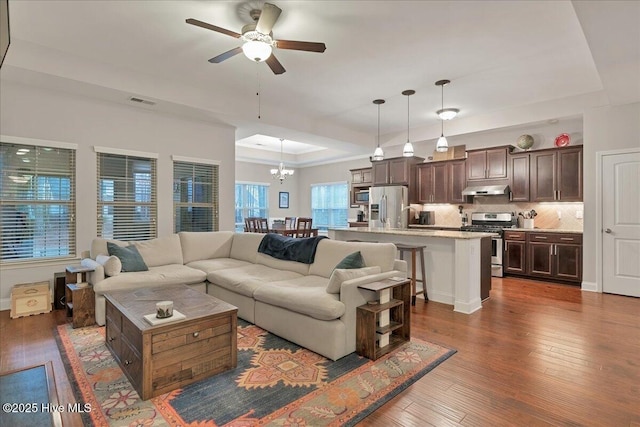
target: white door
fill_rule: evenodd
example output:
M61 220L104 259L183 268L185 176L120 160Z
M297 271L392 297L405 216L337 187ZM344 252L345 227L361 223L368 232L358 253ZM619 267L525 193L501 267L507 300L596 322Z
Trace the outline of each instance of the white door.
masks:
M603 292L640 297L640 151L631 153L602 155L602 192L603 208L602 216Z

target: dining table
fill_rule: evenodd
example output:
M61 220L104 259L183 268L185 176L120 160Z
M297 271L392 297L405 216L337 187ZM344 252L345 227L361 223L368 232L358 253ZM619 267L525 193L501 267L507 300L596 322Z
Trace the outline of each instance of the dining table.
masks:
M275 233L291 237L295 237L297 232L297 228L283 225L285 224L273 224L269 231ZM311 228L310 232L311 236L318 236L318 228Z

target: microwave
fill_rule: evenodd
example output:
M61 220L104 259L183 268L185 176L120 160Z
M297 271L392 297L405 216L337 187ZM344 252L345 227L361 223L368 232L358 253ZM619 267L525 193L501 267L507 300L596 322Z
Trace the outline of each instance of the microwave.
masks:
M358 203L363 203L368 204L369 202L369 190L360 190L362 191L357 191L355 194L355 202Z

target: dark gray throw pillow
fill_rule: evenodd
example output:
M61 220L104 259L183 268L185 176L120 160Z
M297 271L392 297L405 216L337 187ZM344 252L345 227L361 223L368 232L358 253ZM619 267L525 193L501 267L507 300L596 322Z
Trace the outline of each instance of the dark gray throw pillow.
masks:
M358 251L346 256L335 268L338 269L353 269L366 267L365 263L360 251Z
M148 271L148 268L137 248L132 245L125 247L119 246L111 242L107 242L107 247L109 255L113 255L120 259L122 266L122 272Z

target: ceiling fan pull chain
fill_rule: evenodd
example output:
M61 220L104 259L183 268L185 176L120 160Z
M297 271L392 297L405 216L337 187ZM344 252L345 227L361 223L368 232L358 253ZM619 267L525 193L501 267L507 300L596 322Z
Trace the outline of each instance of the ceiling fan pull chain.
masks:
M256 62L256 71L257 85L258 89L256 94L258 98L258 119L261 119L261 93L260 80L259 75L258 62Z

